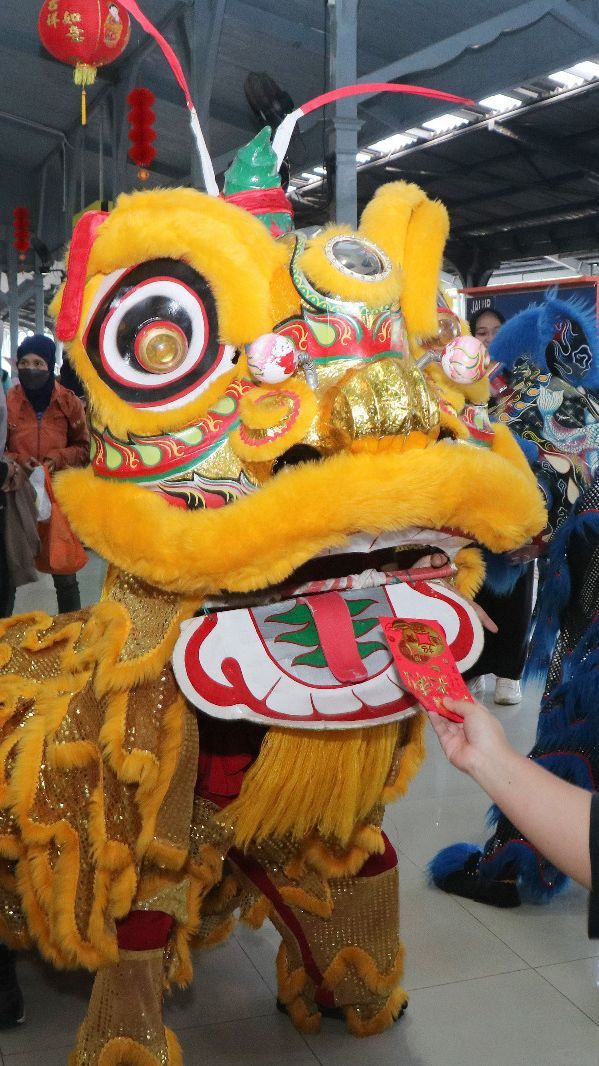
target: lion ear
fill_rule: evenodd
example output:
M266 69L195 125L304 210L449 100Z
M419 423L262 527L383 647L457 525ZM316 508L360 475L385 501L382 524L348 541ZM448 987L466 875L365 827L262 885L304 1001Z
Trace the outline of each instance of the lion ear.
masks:
M449 231L449 217L442 202L430 200L419 186L403 181L382 186L363 212L360 228L361 233L378 244L403 270L402 308L409 334L420 336L433 335L437 329L437 292L444 248Z
M427 198L420 186L402 181L389 183L380 187L364 210L361 219L359 230L362 235L379 245L393 261L403 267L404 263L407 234L413 212L420 203Z

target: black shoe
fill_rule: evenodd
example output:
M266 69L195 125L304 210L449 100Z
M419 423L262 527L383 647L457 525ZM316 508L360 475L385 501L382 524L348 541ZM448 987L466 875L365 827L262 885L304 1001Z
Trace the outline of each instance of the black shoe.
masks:
M12 1028L22 1024L25 1020L25 1009L23 996L19 986L17 984L14 990L9 996L2 990L0 993L0 1030Z
M480 851L472 854L462 868L435 881L437 886L447 893L454 894L481 903L504 909L517 907L522 903L515 880L485 880L481 877L478 869L481 855Z
M25 1012L23 995L16 977L16 953L0 943L0 1030L16 1027L25 1021Z

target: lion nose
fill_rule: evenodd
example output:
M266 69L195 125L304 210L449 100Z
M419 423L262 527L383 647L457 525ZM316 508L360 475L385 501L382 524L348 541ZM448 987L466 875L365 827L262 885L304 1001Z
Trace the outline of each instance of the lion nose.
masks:
M422 374L410 357L399 358L388 358L377 360L366 366L348 372L330 391L328 398L328 436L337 447L344 447L361 438L405 435L416 430L428 434L439 424L439 407L436 398L432 395Z

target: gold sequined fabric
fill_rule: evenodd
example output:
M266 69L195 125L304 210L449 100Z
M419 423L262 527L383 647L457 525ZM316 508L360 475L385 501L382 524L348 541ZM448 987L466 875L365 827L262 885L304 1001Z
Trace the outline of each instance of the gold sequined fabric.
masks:
M367 1025L377 1018L372 1032L391 1024L405 998L400 982L403 970L403 950L399 937L399 887L397 867L369 876L325 877L309 867L290 842L269 843L249 850L245 857L233 850L231 860L240 882L247 881L248 889L258 897L262 888L269 882L267 913L283 939L278 961L279 998L285 1003L295 1024L302 1030L313 1031L318 1019L320 1003L351 1009L351 1028L357 1031L362 1023ZM339 859L339 852L329 854L331 863ZM259 873L250 863L258 859Z
M186 926L192 877L187 869L190 827L198 752L196 717L179 692L168 662L181 620L190 609L177 598L153 589L134 579L114 572L109 579L106 599L94 607L56 618L39 613L0 622L0 937L11 945L24 946L30 936L49 959L60 966L101 966L116 960L115 919L125 916L138 900L168 899L163 908Z
M98 1066L103 1049L112 1040L127 1038L152 1055L157 1066L168 1066L169 1060L166 1036L162 1019L163 951L159 949L139 952L122 951L116 964L99 971L95 979L87 1014L78 1034L76 1048L70 1060L70 1066Z

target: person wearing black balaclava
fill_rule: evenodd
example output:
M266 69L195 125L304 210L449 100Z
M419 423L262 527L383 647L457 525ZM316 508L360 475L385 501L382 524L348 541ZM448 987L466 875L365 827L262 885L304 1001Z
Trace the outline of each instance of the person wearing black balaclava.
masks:
M28 475L40 464L45 465L50 473L72 466L84 466L89 460L89 435L83 406L76 395L57 381L54 375L56 350L55 342L43 333L27 336L17 349L17 368L19 383L9 390L7 398L8 415L7 456L17 462ZM80 608L79 588L75 574L63 575L54 574L53 578L60 613L67 613Z

